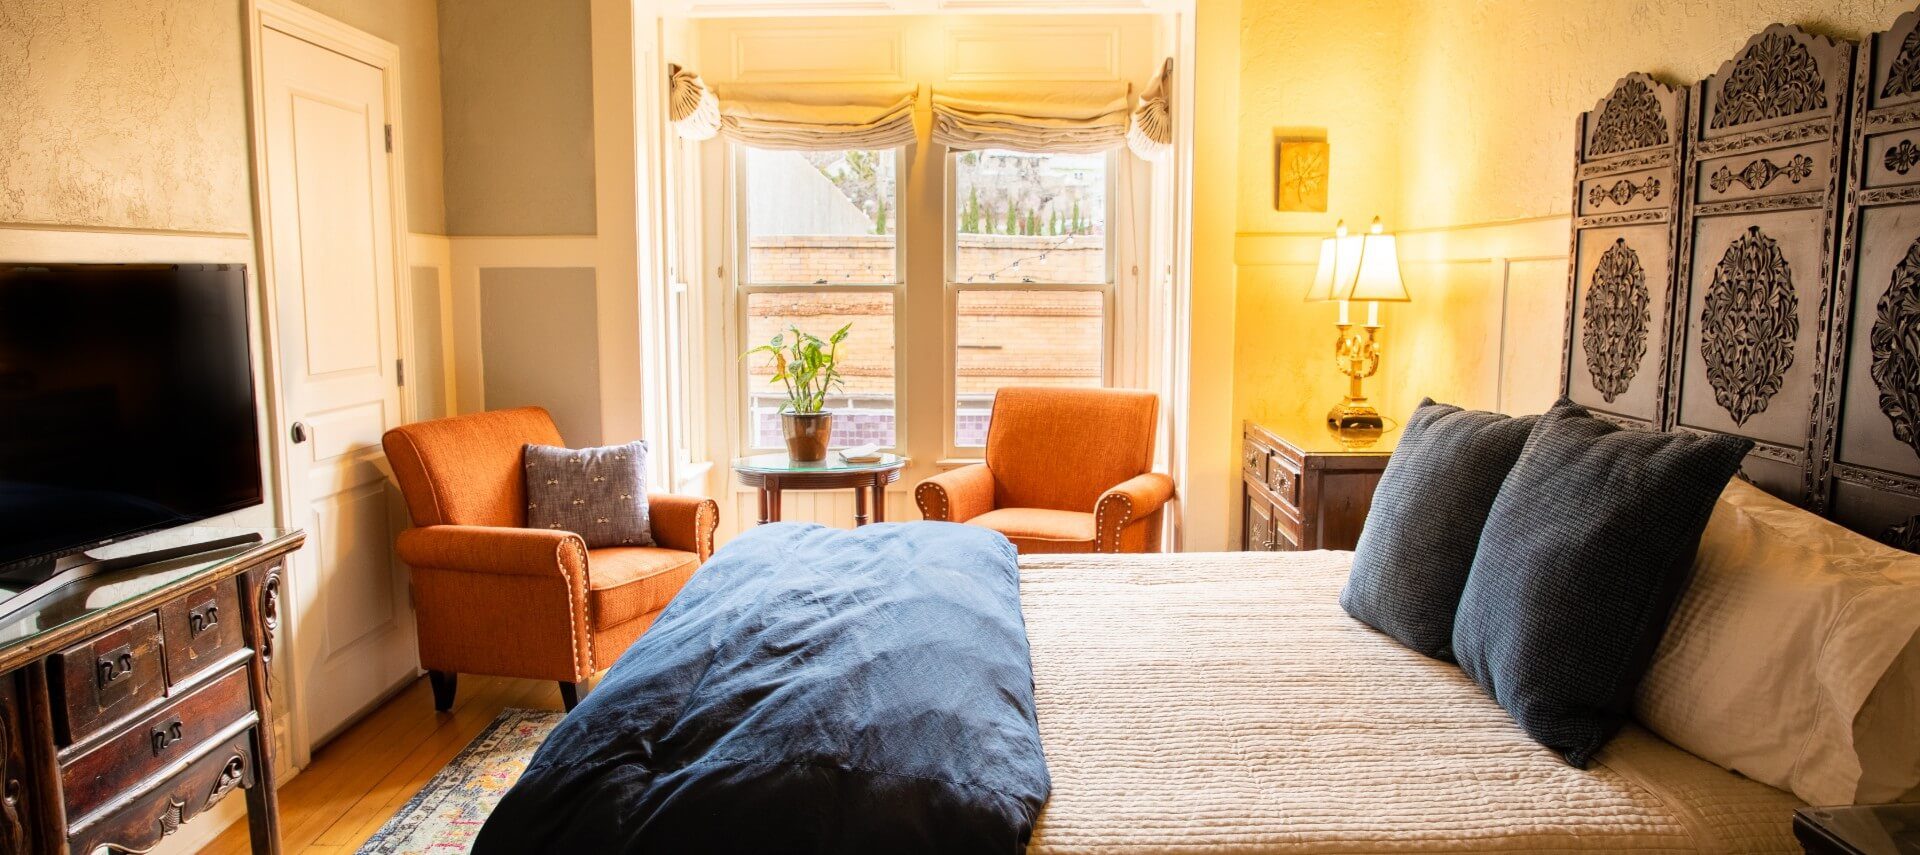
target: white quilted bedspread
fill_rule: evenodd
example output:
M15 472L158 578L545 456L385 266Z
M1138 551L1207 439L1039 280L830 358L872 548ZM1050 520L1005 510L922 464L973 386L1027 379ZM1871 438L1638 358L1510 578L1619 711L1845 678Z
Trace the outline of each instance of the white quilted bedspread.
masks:
M1034 667L1039 725L1054 787L1029 853L1674 852L1798 852L1789 829L1794 797L1711 765L1631 726L1586 771L1574 769L1530 741L1456 666L1423 658L1348 617L1337 604L1350 552L1040 557L1022 559L1022 598Z

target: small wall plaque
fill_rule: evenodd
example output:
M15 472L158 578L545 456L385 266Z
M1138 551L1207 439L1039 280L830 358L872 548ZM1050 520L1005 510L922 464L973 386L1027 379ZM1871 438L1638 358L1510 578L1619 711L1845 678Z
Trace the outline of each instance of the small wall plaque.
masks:
M1330 151L1327 140L1283 136L1275 139L1275 209L1284 212L1326 212L1328 205L1329 159Z

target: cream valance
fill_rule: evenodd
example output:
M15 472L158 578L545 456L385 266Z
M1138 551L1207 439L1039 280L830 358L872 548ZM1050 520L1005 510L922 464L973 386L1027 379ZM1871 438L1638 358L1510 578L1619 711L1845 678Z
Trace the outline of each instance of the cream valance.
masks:
M785 84L717 84L722 133L742 143L762 148L808 150L875 149L911 144L915 139L913 116L919 88L910 84Z
M932 94L933 140L957 151L999 148L1031 152L1093 153L1124 146L1129 123L1130 85L1124 82L1096 83L986 84L975 86L945 86Z

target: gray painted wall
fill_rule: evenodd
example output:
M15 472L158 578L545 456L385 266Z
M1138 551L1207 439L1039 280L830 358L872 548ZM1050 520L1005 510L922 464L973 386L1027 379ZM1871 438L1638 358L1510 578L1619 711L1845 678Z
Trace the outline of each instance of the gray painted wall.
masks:
M412 267L411 272L411 291L415 357L409 361L406 382L414 397L415 417L422 420L442 417L450 414L446 394L446 355L438 271L435 267Z
M592 268L484 268L480 270L482 372L486 410L529 405L543 406L551 412L568 446L590 447L601 444L601 421L595 273Z
M459 0L440 4L439 15L447 234L464 236L587 235L596 233L589 0Z

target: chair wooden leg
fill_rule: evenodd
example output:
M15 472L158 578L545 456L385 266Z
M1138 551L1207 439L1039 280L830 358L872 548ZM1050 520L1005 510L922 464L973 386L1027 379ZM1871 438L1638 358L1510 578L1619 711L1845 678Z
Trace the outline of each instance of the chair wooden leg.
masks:
M436 711L445 712L450 711L453 705L457 687L457 674L433 670L429 670L428 674L434 698L434 703Z
M559 682L559 687L564 710L570 712L578 705L582 692L580 683L568 682Z

